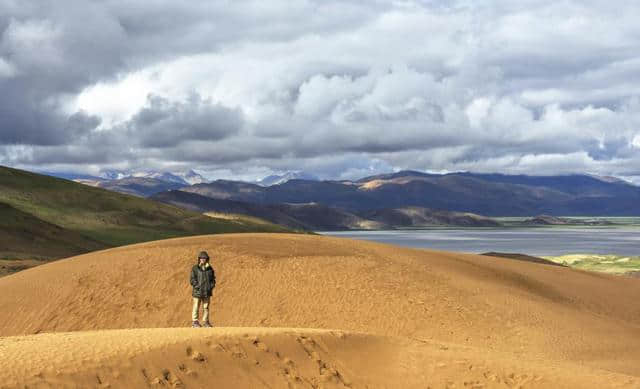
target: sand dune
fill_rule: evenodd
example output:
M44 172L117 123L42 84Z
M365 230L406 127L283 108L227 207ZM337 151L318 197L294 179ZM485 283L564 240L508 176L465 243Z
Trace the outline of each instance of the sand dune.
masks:
M30 347L61 355L42 376L52 380L59 369L61 380L78 380L99 386L95 374L109 376L108 367L119 371L122 381L99 378L115 387L139 386L143 367L168 383L177 376L186 387L197 387L210 378L220 383L235 376L239 387L265 386L288 387L277 356L256 353L248 339L256 336L270 348L292 360L302 381L291 382L291 387L338 387L349 384L358 387L494 387L640 387L640 280L492 257L412 249L331 237L283 234L236 234L181 238L122 247L70 258L30 269L0 279L0 362L6 376L20 383L37 382L37 362L8 356ZM208 250L219 279L211 309L215 327L263 327L251 329L143 329L157 327L183 327L189 325L190 305L189 269L198 250ZM341 383L330 377L323 377L313 356L303 354L302 336L326 346L322 358L347 380ZM239 343L260 364L250 366L201 345ZM207 355L207 365L184 362L187 344ZM74 344L94 344L102 351L86 355L86 364L79 360ZM193 379L178 366L203 366ZM129 328L138 330L67 332ZM306 328L294 330L274 329L265 327ZM224 376L225 371L238 371L237 375ZM163 368L171 373L165 378Z
M396 337L387 337L341 331L267 328L223 328L205 329L172 328L168 329L139 329L57 333L0 338L0 366L0 388L24 385L36 387L113 387L134 388L138 387L307 388L407 388L443 387L496 388L543 387L562 388L624 386L634 385L636 378L606 371L575 366L564 363L514 360L508 355L497 353L486 355L483 350Z

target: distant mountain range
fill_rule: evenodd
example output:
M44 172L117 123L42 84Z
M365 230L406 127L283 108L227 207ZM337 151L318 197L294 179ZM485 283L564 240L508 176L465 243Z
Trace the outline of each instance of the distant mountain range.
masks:
M157 179L163 181L186 185L191 185L204 183L208 183L209 181L201 175L192 170L190 170L183 172L144 172L134 173L130 175L130 177L145 178L150 178Z
M180 184L184 186L210 182L198 173L192 170L177 172L143 171L133 172L127 172L119 170L103 170L97 175L93 175L64 172L51 172L43 171L38 173L74 181L96 181L100 182L111 181L115 181L128 178L148 178L171 183Z
M198 212L219 212L254 216L289 228L319 231L327 230L374 229L385 229L436 226L496 227L501 225L494 220L475 214L433 210L419 207L357 211L350 211L317 203L292 203L262 204L233 200L213 198L194 193L177 190L172 190L153 195L150 199Z
M281 220L282 225L345 228L375 228L379 226L396 226L400 227L454 223L466 225L488 225L489 221L480 217L549 215L554 216L640 216L640 187L615 178L586 175L539 176L467 173L433 174L414 171L403 171L366 177L356 180L320 180L303 172L296 171L267 177L256 183L228 180L187 184L183 174L153 172L131 174L127 177L111 174L116 179L76 177L76 181L116 191L147 197L152 196L157 200L174 204L178 202L189 209L224 212L226 206L235 209L238 203L209 203L203 208L201 198L187 198L174 192L178 190L216 200L226 200L242 203L244 211L239 213L265 218L270 221ZM324 219L332 215L331 222L318 222L320 216L314 221L299 214L324 207ZM293 220L282 216L264 217L276 209ZM194 171L190 182L202 181ZM466 213L473 214L472 220L460 217Z
M208 183L209 181L201 175L192 170L181 172L162 172L156 171L134 172L127 172L116 170L106 170L101 172L98 176L71 173L43 172L41 173L51 176L65 179L92 186L99 187L117 192L134 195L141 197L147 197L163 191L176 189L195 184Z
M97 182L94 186L118 192L144 197L148 197L163 191L178 189L185 187L185 184L155 178L141 177L127 177L124 178L113 180ZM76 181L82 183L88 183L85 181Z
M409 207L418 207L459 212L469 212L489 216L527 216L543 214L563 216L577 215L600 216L640 215L640 188L621 180L614 180L586 175L540 176L464 173L432 174L413 171L404 171L396 173L372 176L353 181L317 181L293 179L282 184L265 187L244 182L220 180L205 184L198 184L180 189L212 198L263 204L294 203L316 203L351 211Z

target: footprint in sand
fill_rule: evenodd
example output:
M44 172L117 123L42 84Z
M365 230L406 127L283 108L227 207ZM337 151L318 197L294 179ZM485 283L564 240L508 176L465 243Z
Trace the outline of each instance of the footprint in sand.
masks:
M264 343L260 341L258 337L253 337L249 340L251 340L251 344L257 348L259 350L265 352L269 352L269 347Z
M465 388L476 389L481 389L485 387L485 385L479 381L475 380L473 381L467 381L463 382L463 384Z
M160 376L155 377L149 380L147 371L144 369L142 369L142 373L146 380L149 386L159 386L163 387L168 386L172 388L184 388L183 382L174 374L168 369L163 369Z
M513 373L510 373L507 377L503 378L503 382L510 388L521 388L532 380L533 377L525 374L521 375Z
M178 370L182 373L192 377L196 377L197 376L197 372L190 369L183 363L179 365L178 366Z
M231 353L231 357L238 359L247 359L247 354L243 347L238 343L234 343L227 347L227 348Z
M205 355L198 351L196 351L191 355L191 359L198 362L205 362L207 361L207 357Z
M195 350L190 346L189 345L186 349L186 355L193 360L199 362L206 362L207 358L204 354L200 352Z
M301 336L296 339L310 359L316 362L318 367L318 372L320 380L326 383L331 383L340 385L350 387L350 382L342 375L340 371L323 360L320 355L316 350L316 347L320 348L317 342L310 338L305 336Z
M109 388L111 387L110 383L105 381L104 379L99 376L101 375L96 374L96 380L99 388Z

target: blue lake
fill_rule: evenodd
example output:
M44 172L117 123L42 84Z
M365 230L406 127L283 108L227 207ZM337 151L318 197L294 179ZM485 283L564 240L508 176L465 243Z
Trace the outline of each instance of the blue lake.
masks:
M546 255L558 255L576 253L603 254L616 254L628 256L635 256L640 255L640 229L631 227L617 227L615 228L524 228L502 229L439 229L417 230L361 231L326 231L318 233L325 235L375 241L403 246L473 253L482 253L491 251L500 252L510 252L541 256Z

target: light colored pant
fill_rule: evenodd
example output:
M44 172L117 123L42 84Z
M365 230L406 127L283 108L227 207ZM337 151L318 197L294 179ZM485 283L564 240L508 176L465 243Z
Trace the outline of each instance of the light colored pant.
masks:
M200 304L201 306L202 304L203 312L202 320L204 323L209 322L209 308L210 298L200 298L194 297L193 299L192 320L197 322L198 318Z

